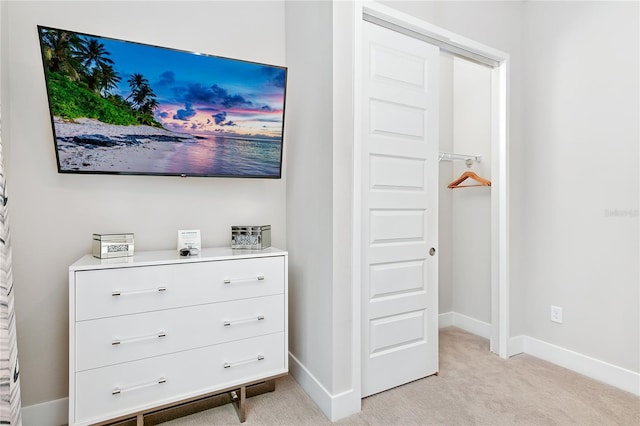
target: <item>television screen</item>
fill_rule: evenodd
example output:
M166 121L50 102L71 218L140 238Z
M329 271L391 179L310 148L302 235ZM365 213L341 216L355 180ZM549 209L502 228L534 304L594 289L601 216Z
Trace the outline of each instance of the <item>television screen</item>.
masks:
M148 45L42 26L38 27L58 168L59 173L89 173L276 178L281 178L287 68L283 67Z

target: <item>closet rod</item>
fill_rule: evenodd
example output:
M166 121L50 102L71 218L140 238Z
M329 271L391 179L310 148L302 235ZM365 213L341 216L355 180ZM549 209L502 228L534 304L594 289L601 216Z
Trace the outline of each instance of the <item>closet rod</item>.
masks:
M481 155L473 155L459 154L443 152L439 152L439 161L445 160L450 161L454 161L458 160L465 161L466 165L470 167L473 162L481 163Z

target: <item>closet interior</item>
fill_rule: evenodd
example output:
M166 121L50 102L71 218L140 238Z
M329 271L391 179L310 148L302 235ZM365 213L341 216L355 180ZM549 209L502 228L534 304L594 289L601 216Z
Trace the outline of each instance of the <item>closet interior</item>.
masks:
M487 66L443 52L440 61L439 210L439 300L440 328L453 325L489 339L491 329L491 68Z

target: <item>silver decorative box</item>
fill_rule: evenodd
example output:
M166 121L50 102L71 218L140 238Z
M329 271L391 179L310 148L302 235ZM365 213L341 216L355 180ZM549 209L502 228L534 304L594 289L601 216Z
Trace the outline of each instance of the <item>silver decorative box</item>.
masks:
M271 246L271 225L263 225L261 226L232 226L231 239L231 247L234 249L263 249Z
M107 258L125 257L134 255L134 233L125 233L123 234L93 234L93 241L92 252L93 256L100 259Z

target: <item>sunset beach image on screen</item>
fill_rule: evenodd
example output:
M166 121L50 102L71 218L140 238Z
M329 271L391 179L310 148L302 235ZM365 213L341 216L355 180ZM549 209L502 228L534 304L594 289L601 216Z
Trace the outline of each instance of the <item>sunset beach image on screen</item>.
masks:
M151 174L185 176L257 177L281 178L287 68L283 67L167 48L38 26L59 173Z

